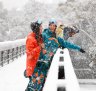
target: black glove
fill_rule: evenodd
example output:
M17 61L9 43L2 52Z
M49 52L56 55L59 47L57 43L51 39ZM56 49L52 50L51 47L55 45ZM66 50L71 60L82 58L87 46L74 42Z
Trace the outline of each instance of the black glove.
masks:
M65 47L60 45L59 47L60 49L64 49Z
M24 77L27 78L31 79L31 76L27 76L26 73L26 69L24 72Z
M24 77L27 78L28 78L26 75L26 70L24 70Z
M65 47L61 47L61 49L65 49Z
M85 52L81 47L80 52L85 53Z
M30 79L28 80L31 80L31 76L27 77Z

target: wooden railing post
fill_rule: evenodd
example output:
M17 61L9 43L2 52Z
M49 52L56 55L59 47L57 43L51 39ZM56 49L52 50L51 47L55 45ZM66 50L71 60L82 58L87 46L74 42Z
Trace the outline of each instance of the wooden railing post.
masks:
M23 45L23 56L25 52L25 45Z
M3 57L4 51L1 51L1 65L3 68Z
M12 50L12 59L14 62L14 47Z
M9 65L9 56L10 50L7 50L7 61Z
M18 47L16 47L16 58L18 58Z
M20 57L22 54L22 46L20 46Z

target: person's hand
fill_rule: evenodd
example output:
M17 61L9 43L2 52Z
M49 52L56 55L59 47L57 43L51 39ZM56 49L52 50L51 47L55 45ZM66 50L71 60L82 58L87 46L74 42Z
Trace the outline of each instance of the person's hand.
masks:
M55 53L51 52L50 51L49 56L53 56L54 54Z
M50 38L48 39L50 40L54 40L54 38L52 37Z
M85 53L84 48L83 50L81 47L80 52Z
M43 42L41 45L42 48L45 48L45 46Z
M47 52L44 48L42 51L43 54L46 54Z
M58 42L58 41L55 37L54 40L57 44Z
M54 40L57 44L58 42L58 40L56 38L52 37L50 38L48 39L50 40Z
M39 43L39 45L41 48L45 48L45 47L44 43Z

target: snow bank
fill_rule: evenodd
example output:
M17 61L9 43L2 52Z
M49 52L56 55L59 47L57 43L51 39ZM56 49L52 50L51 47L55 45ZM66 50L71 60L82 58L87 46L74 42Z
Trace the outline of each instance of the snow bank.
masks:
M6 50L18 47L24 45L25 45L26 41L26 39L21 39L13 41L0 42L0 51Z

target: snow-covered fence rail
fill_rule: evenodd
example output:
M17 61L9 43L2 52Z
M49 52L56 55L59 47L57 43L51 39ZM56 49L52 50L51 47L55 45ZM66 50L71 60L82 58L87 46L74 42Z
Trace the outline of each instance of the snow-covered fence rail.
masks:
M47 78L44 86L43 91L47 91L45 90L50 91L80 91L79 83L75 74L72 63L70 57L69 53L67 49L61 50L63 49L58 49L58 50L56 54L55 56L54 54L53 62L52 60L51 66L49 70Z
M23 54L25 53L25 43L26 39L22 39L13 41L4 42L0 42L0 66L2 67L6 64L8 64L16 58L17 58Z

